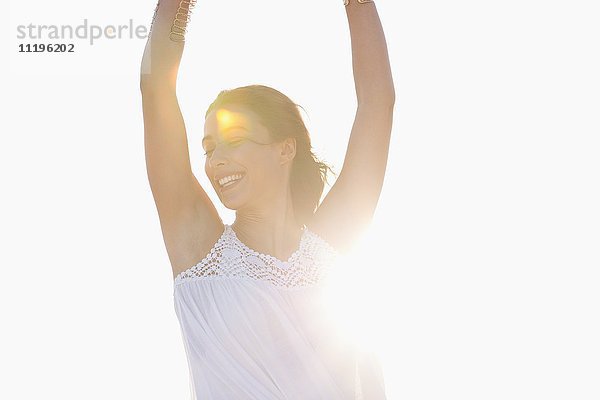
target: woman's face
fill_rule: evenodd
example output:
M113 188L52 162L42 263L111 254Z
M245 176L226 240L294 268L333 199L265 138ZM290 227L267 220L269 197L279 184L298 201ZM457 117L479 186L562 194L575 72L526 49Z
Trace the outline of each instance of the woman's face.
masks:
M268 204L270 198L279 194L277 190L285 184L287 172L284 145L273 142L266 128L259 123L257 115L242 106L228 105L212 111L206 118L202 145L205 152L205 172L221 201L227 208L236 210L243 207L258 207L262 204Z

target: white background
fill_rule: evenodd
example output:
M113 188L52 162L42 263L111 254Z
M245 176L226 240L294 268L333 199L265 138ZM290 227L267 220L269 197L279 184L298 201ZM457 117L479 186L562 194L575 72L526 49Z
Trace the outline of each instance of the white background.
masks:
M397 97L388 169L377 213L360 246L349 260L347 287L357 326L382 359L389 399L600 399L600 273L600 75L599 16L591 1L419 1L378 0L377 6L387 38ZM172 302L172 276L145 170L139 68L146 39L98 40L93 46L86 40L16 40L17 25L95 24L99 26L129 24L149 26L156 1L51 1L13 2L2 16L2 143L0 153L2 191L0 277L2 399L189 399L187 363ZM255 83L276 87L304 108L317 154L340 170L356 107L347 21L341 0L199 0L193 15L178 83L178 95L186 123L194 172L215 202L219 202L204 177L201 144L204 111L220 90ZM76 43L75 54L18 54L19 43ZM219 206L225 223L233 222L233 213Z

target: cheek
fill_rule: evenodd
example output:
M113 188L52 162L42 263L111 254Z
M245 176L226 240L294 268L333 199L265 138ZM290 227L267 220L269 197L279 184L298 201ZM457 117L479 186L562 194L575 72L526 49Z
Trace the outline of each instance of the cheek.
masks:
M212 170L209 165L208 160L207 158L204 164L204 168L205 174L211 184L213 184L213 180L212 179L213 175L214 175Z
M265 152L260 157L256 157L251 165L253 165L253 173L256 183L260 186L271 186L282 180L283 169L279 162L277 155L269 152Z

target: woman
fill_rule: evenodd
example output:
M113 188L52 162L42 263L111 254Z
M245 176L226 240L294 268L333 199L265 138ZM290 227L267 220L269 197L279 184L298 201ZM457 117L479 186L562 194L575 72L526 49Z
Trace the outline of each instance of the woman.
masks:
M159 0L142 62L141 78L147 171L174 277L174 298L188 360L193 396L199 399L330 399L385 399L382 377L376 366L356 358L351 345L340 340L322 310L320 295L325 275L337 256L349 250L371 220L380 194L386 167L395 98L385 39L373 0L352 0L344 3L351 33L352 54L358 106L343 167L333 187L319 205L328 168L312 154L311 141L295 104L283 94L266 86L252 85L221 92L206 112L204 129L205 171L222 204L237 213L233 225L224 224L206 193L192 173L184 124L176 96L176 79L194 1Z

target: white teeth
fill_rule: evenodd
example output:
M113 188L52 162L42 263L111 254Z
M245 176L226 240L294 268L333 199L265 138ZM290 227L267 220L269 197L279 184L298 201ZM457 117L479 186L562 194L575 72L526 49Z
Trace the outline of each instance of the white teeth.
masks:
M223 187L225 186L229 186L228 183L238 180L242 178L242 175L240 174L236 174L234 175L226 176L226 177L219 179L218 183Z

